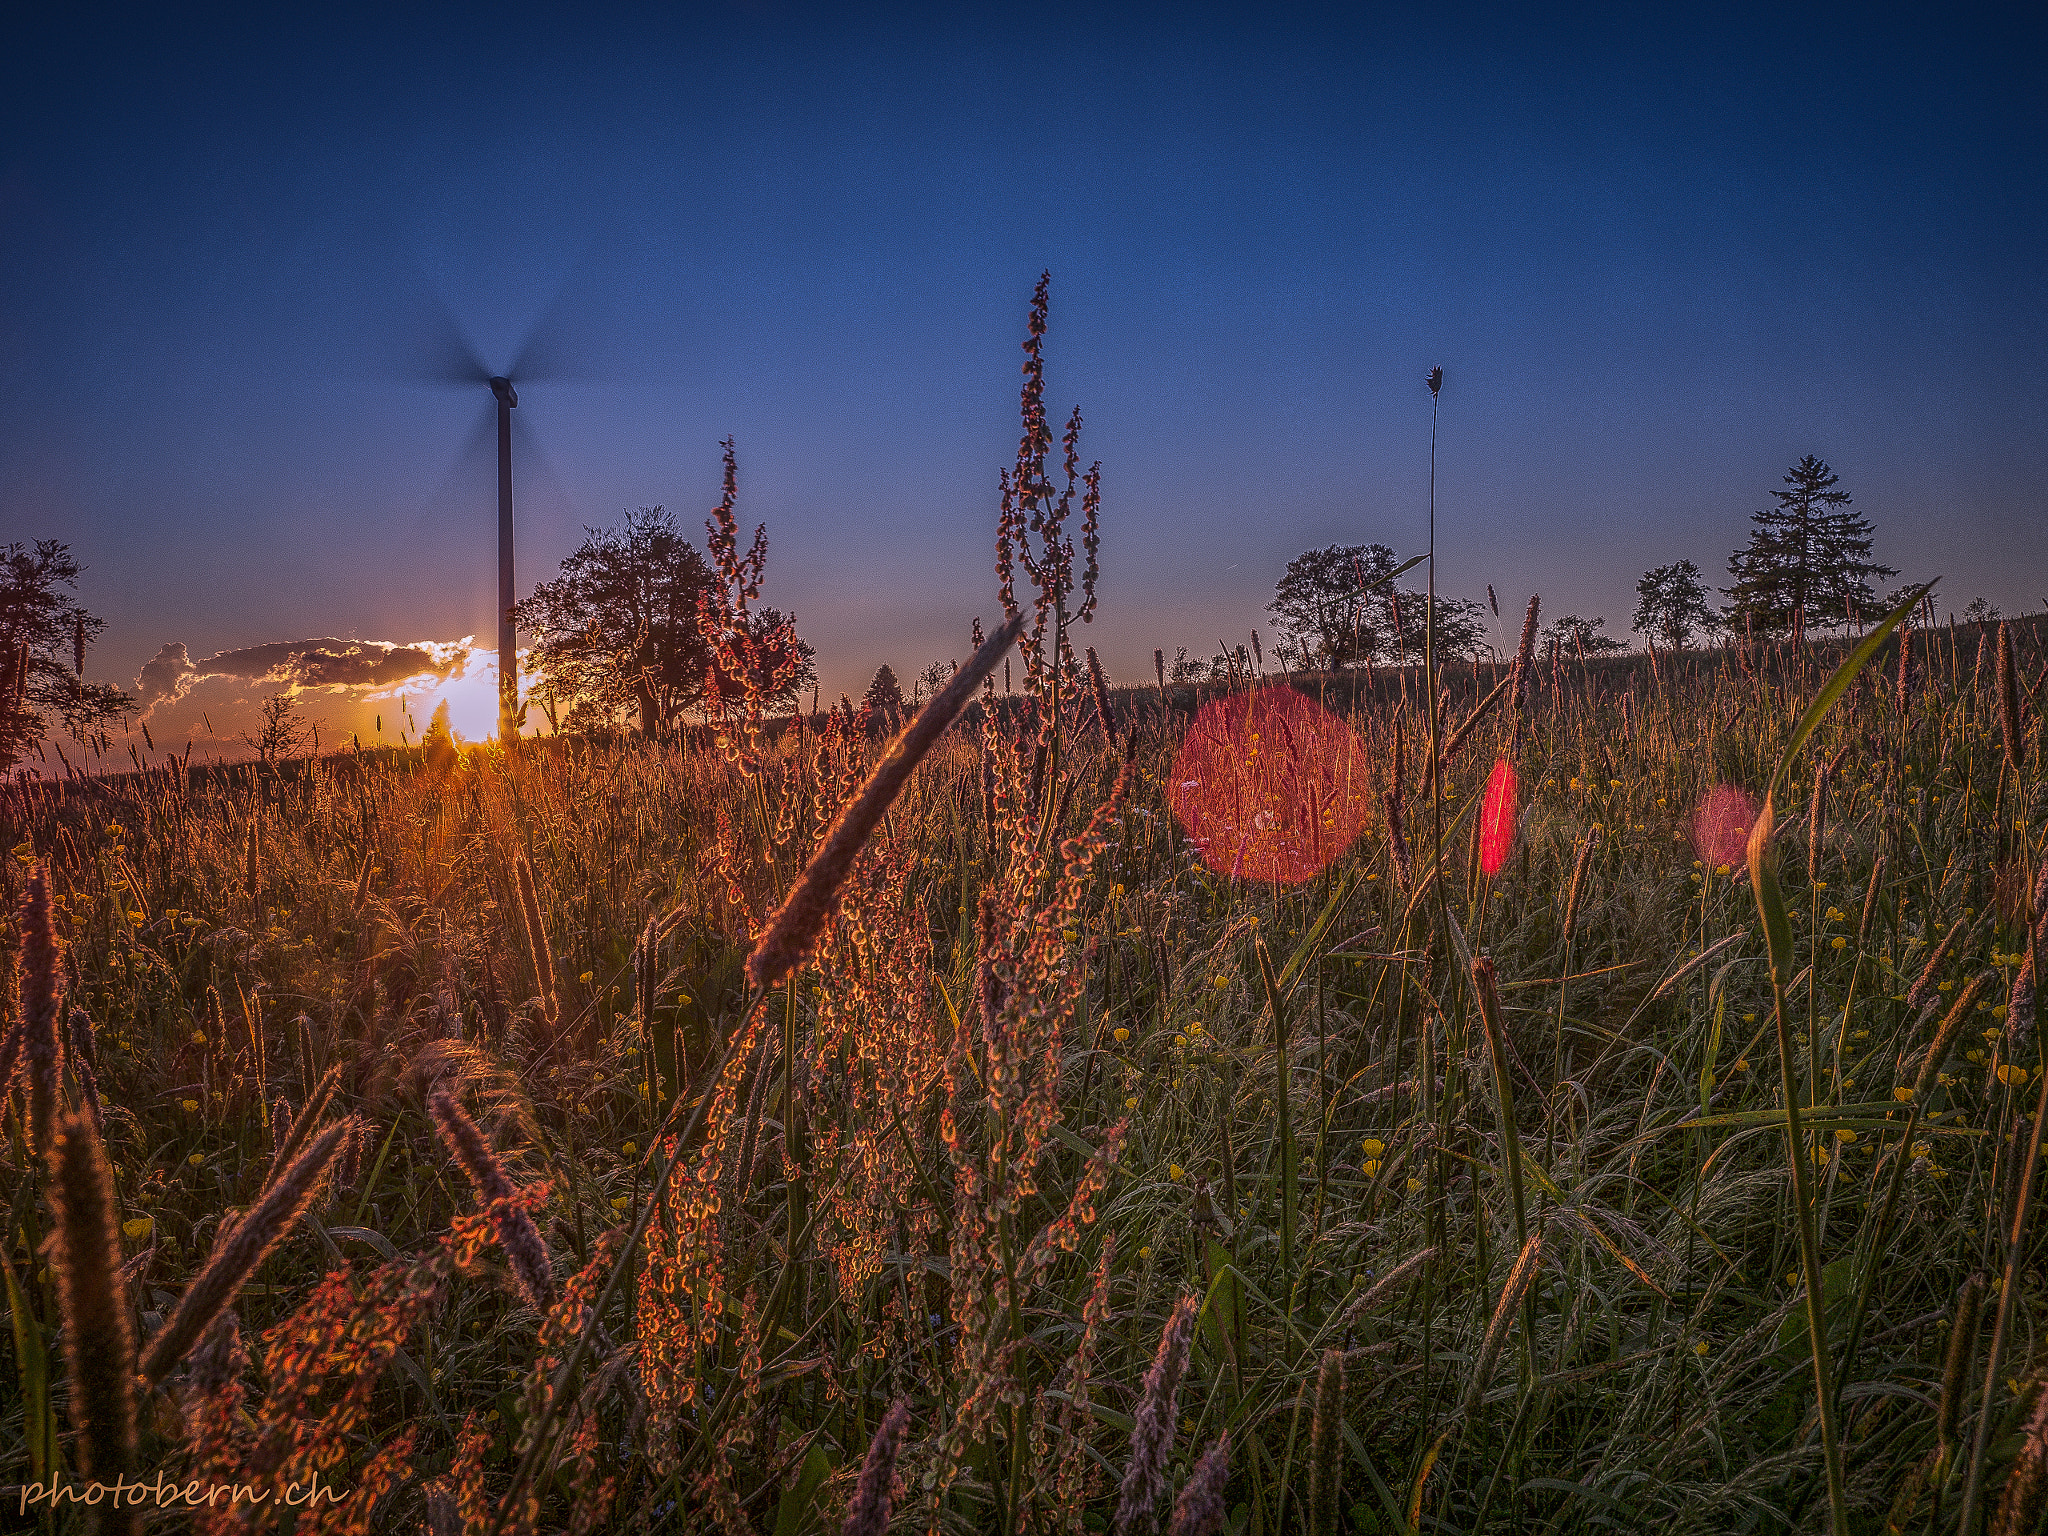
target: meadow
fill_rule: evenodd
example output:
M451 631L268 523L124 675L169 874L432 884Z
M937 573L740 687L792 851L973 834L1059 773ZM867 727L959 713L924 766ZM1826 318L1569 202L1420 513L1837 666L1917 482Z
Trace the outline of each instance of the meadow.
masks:
M1421 670L1030 699L980 692L863 840L807 957L764 983L746 969L765 922L886 751L884 723L851 711L658 745L564 738L438 757L398 752L14 786L5 793L10 1028L6 1282L14 1329L0 1446L10 1484L138 1471L257 1486L319 1476L348 1497L299 1512L243 1501L165 1518L215 1530L1100 1531L1747 1530L2035 1528L2044 1490L2048 1299L2027 1195L2037 1181L2041 1046L2024 983L2044 776L2028 693L2041 634L1953 629L1889 637L1816 724L1778 789L1770 878L1787 915L1776 983L1743 845L1698 811L1720 785L1760 797L1799 719L1847 648L1691 653L1506 669L1443 667L1440 790L1429 781ZM1316 697L1355 734L1341 790L1368 824L1286 883L1211 869L1172 804L1194 704L1225 720L1282 685ZM1501 759L1520 769L1511 848L1481 861L1482 786ZM131 1512L41 1505L44 1528L120 1527ZM1804 1168L1788 1158L1787 1082Z

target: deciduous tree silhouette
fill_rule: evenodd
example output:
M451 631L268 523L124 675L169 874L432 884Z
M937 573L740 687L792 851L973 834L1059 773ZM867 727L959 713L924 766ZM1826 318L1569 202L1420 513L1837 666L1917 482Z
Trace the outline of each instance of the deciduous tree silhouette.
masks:
M112 685L87 682L83 676L86 653L105 623L71 600L65 588L75 588L83 569L60 540L38 540L33 546L17 542L0 547L0 772L14 766L36 747L55 723L83 746L135 707L131 696Z

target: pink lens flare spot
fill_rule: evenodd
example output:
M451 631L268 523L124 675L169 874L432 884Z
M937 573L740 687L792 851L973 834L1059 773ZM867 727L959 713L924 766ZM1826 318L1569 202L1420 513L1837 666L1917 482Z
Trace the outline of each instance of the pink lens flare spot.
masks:
M1696 857L1709 866L1745 866L1750 833L1758 814L1758 804L1747 791L1732 785L1722 784L1711 788L1693 814L1691 822L1691 840Z
M1513 847L1517 828L1518 786L1515 768L1506 758L1496 761L1487 782L1481 814L1480 833L1480 860L1483 873L1489 878L1495 876L1504 865Z
M1345 723L1288 685L1272 685L1212 700L1201 707L1181 746L1168 782L1170 807L1205 864L1220 875L1287 885L1302 883L1331 865L1367 825L1371 800L1364 744Z

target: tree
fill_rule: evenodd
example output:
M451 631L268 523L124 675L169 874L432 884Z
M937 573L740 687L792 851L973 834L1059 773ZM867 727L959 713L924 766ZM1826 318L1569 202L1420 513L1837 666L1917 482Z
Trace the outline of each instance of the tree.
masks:
M878 714L899 713L903 710L903 697L897 677L890 666L885 663L879 667L865 693L863 701Z
M106 625L59 589L75 588L83 569L60 540L39 540L32 546L16 542L0 548L0 772L18 764L44 738L54 721L83 746L135 707L131 696L111 685L86 682L83 676L85 655Z
M1361 666L1371 659L1422 655L1429 598L1417 591L1394 591L1391 584L1400 564L1392 550L1378 543L1309 550L1289 563L1269 607L1287 645L1308 662L1331 669ZM1457 599L1437 599L1437 648L1446 654L1472 650L1484 635L1480 604Z
M243 734L243 739L267 766L282 759L299 756L306 750L313 728L299 716L296 696L289 691L282 691L266 699L261 707L261 723L257 735ZM437 712L435 719L445 725L445 713Z
M1317 661L1326 669L1360 665L1380 648L1385 639L1384 588L1398 562L1392 550L1378 543L1309 550L1289 562L1267 609L1288 641L1307 659Z
M1639 604L1631 628L1662 641L1672 650L1685 649L1696 633L1709 633L1719 628L1721 622L1708 603L1709 593L1698 565L1689 560L1681 560L1646 572L1638 584Z
M943 689L957 671L957 664L943 660L934 660L926 665L917 675L914 681L911 697L912 705L920 705Z
M1979 596L1972 599L1965 609L1962 617L1965 622L1979 624L1994 621L2001 617L2001 612L1998 606Z
M1614 652L1625 649L1624 642L1598 633L1605 623L1604 617L1586 620L1574 615L1567 615L1552 622L1544 631L1545 637L1558 644L1566 655L1583 656Z
M562 576L541 585L514 609L518 626L535 636L528 662L575 724L615 723L630 711L645 736L665 735L704 693L710 652L699 631L698 608L711 583L704 561L661 506L627 514L623 529L586 528L586 541L562 562Z
M745 613L743 631L737 621L710 663L712 682L702 701L708 714L718 712L722 701L741 701L751 687L760 705L791 709L801 691L816 682L815 648L796 634L793 615L785 615L773 606Z
M1873 530L1866 519L1848 510L1852 498L1835 488L1839 480L1826 463L1808 454L1782 478L1788 489L1772 492L1779 505L1752 513L1753 529L1748 546L1732 555L1728 567L1734 585L1722 591L1731 601L1726 615L1731 624L1802 640L1807 628L1860 624L1881 616L1883 608L1870 580L1899 574L1869 559Z
M1484 606L1476 601L1439 596L1436 600L1435 643L1438 656L1473 654L1485 640ZM1418 591L1401 591L1396 604L1391 593L1384 602L1389 621L1390 654L1395 661L1420 661L1424 653L1429 602L1428 594ZM1396 630L1391 621L1398 612L1399 626Z

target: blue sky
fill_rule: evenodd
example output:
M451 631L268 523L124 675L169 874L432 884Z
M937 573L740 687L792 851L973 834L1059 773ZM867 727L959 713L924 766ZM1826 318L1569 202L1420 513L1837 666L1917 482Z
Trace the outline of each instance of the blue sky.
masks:
M969 620L992 614L996 473L1015 454L1019 345L1032 282L1053 272L1047 406L1084 410L1084 455L1104 465L1103 613L1089 638L1116 678L1148 675L1153 646L1203 653L1255 626L1289 557L1336 540L1421 548L1428 467L1428 367L1445 367L1438 492L1441 588L1627 623L1643 569L1687 556L1716 576L1786 468L1808 452L1830 461L1908 579L1944 574L1943 604L2048 605L2048 206L2041 26L2022 12L1575 11L1569 20L1485 9L1031 12L730 6L685 9L124 13L35 21L0 69L0 538L63 537L88 567L83 599L110 624L90 671L126 683L169 642L199 657L318 635L417 643L492 635L494 470L476 438L489 397L421 384L449 320L497 367L532 340L564 377L521 384L517 467L521 590L624 509L664 503L696 531L718 492L719 440L738 440L742 521L770 528L768 600L796 612L832 692L963 653ZM366 701L336 696L307 710L350 729Z

